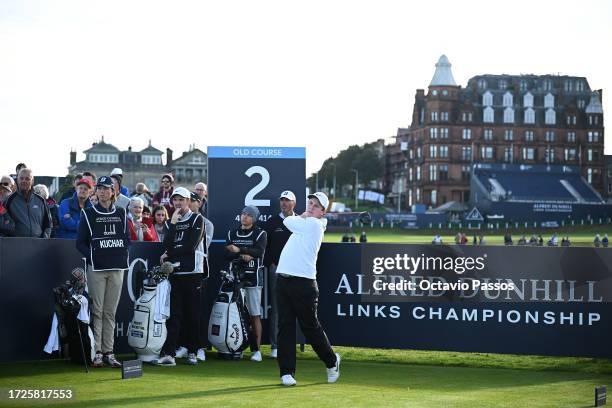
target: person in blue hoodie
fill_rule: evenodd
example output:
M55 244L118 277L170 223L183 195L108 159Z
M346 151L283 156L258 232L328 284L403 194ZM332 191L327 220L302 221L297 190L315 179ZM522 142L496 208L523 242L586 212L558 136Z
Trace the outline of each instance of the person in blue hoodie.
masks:
M75 193L69 198L62 200L59 207L59 228L57 238L76 239L79 227L79 223L82 209L88 208L92 205L89 199L93 186L91 181L87 178L82 178L77 181Z

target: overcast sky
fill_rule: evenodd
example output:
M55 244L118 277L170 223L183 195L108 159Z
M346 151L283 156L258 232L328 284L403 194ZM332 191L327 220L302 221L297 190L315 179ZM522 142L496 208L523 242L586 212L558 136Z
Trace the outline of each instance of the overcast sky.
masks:
M210 145L307 146L307 173L318 169L324 159L349 146L395 135L398 127L408 127L416 88L427 88L440 54L448 55L456 81L464 87L470 77L480 74L560 74L586 76L592 89L604 89L604 109L608 109L612 87L612 9L610 1L434 1L428 2L390 1L223 1L1 0L0 11L0 173L12 172L16 163L23 160L39 175L65 175L71 148L79 152L78 160L84 160L82 152L101 136L122 150L131 145L135 151L146 147L149 139L160 149L173 148L176 157L192 143L203 150ZM606 136L606 153L612 153L610 137Z

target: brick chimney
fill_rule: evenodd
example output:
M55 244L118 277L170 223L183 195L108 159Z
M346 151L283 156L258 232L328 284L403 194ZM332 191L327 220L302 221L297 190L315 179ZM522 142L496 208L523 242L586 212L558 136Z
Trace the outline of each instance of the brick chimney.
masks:
M77 152L75 151L70 151L70 165L72 165L76 164L76 160Z
M166 150L166 166L170 166L172 164L173 158L173 153L172 149L168 148Z

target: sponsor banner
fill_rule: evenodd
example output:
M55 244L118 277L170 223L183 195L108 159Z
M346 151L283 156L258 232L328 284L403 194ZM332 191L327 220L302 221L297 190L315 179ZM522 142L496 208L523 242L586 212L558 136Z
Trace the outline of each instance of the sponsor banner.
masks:
M323 244L318 257L319 316L333 345L571 356L612 357L608 334L612 332L612 250L601 248L495 247L365 244L359 245ZM44 357L42 350L49 334L53 310L52 288L68 279L71 269L84 265L73 240L53 239L0 238L0 282L3 292L0 302L0 321L5 335L0 337L0 361L32 360ZM117 314L115 352L130 353L126 335L133 313L133 303L140 293L143 270L158 263L162 250L160 243L134 243L130 249L129 268L124 275L124 286ZM212 244L210 253L211 277L206 281L201 308L205 317L201 328L202 342L207 343L207 319L220 285L219 270L228 266L223 258L223 244ZM374 289L376 279L386 283L386 288ZM418 286L401 288L402 279ZM513 283L514 287L495 287L496 283ZM400 286L391 288L388 284L399 282Z

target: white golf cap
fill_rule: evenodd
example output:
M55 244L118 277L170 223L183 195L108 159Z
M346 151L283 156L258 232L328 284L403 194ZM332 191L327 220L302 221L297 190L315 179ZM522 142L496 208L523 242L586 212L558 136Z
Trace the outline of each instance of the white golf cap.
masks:
M115 168L111 171L110 175L112 176L113 175L118 175L122 176L123 175L122 173L122 169L120 168Z
M176 188L175 188L172 194L172 197L176 195L178 195L187 199L189 199L191 198L191 194L190 193L186 188L182 187L178 187Z
M320 203L324 208L326 210L329 204L329 200L326 194L322 192L316 192L307 196L309 197L307 198L317 198Z
M284 198L292 201L296 201L296 197L294 193L291 191L287 190L282 192L279 198L280 199Z

